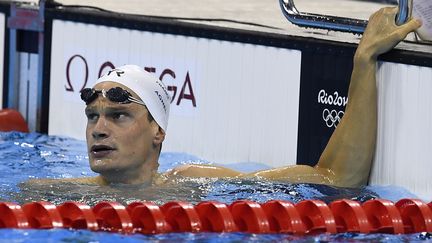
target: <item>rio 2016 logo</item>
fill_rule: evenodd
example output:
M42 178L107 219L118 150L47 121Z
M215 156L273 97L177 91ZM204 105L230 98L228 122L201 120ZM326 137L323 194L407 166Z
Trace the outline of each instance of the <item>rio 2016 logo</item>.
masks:
M326 105L329 105L338 106L342 108L346 106L348 99L347 97L339 96L339 94L336 90L333 94L329 94L323 89L319 91L318 96L318 103ZM330 109L324 108L322 114L322 118L325 123L327 127L331 128L332 127L336 128L337 126L340 122L344 114L343 110Z

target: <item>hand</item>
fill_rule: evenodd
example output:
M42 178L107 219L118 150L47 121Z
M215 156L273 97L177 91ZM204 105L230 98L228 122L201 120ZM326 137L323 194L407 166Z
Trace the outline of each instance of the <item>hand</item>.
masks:
M396 25L395 21L398 10L397 8L391 8L382 8L371 16L368 24L359 45L356 55L361 55L376 60L377 56L390 50L406 37L411 32L415 30L421 26L421 21L416 19L412 19L400 26Z

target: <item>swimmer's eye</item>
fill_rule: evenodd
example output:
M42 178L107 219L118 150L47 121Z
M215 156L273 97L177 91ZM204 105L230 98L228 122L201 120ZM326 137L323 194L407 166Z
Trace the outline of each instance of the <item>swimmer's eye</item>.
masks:
M98 115L95 113L86 113L86 114L88 121L94 121L98 119Z
M122 120L128 117L128 114L124 112L113 112L111 115L112 119L117 120Z

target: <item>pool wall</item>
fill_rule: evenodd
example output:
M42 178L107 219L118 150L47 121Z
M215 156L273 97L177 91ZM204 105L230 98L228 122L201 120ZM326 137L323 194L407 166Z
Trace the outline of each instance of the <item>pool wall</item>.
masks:
M6 14L7 6L1 5L0 6L0 104L3 108L3 91L5 74L5 70L6 66L4 64L6 57L4 53L5 51L5 44L6 46L5 37L6 23L5 18L6 20Z
M77 94L81 88L91 86L102 73L110 68L128 63L135 63L160 77L167 85L173 97L169 128L164 150L190 153L214 162L223 163L251 161L265 163L271 166L298 164L314 165L343 114L356 44L322 38L318 34L306 37L268 31L256 31L141 16L100 12L83 9L48 9L44 10L44 50L42 88L33 92L42 99L35 123L34 130L55 135L64 135L84 139L85 120L84 107ZM393 51L381 57L378 71L379 103L379 132L374 166L371 176L371 184L394 184L404 186L424 199L432 199L432 188L428 185L427 160L431 157L429 153L432 116L427 93L432 76L432 63L430 46L405 43L405 47ZM22 59L20 76L33 77L31 69ZM27 57L28 63L33 63L30 53ZM14 107L7 102L3 107Z
M432 155L432 112L431 108L432 100L430 93L432 89L432 68L428 67L385 62L380 64L377 75L378 79L378 92L379 102L377 143L374 164L370 180L371 184L396 184L408 188L422 198L432 198L432 187L429 168Z

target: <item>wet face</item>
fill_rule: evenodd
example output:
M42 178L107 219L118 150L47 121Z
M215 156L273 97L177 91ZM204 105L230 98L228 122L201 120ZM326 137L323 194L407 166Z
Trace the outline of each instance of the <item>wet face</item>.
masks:
M151 171L157 169L157 161L159 154L159 148L165 136L161 136L161 130L155 121L149 121L148 116L148 111L145 106L134 103L124 104L120 104L112 102L100 94L98 98L87 106L85 110L87 122L86 134L90 165L91 169L105 177L109 180L131 180L138 179ZM121 87L129 91L134 97L139 98L136 94L124 86L113 82L102 82L94 87L96 90L109 89L113 87Z

